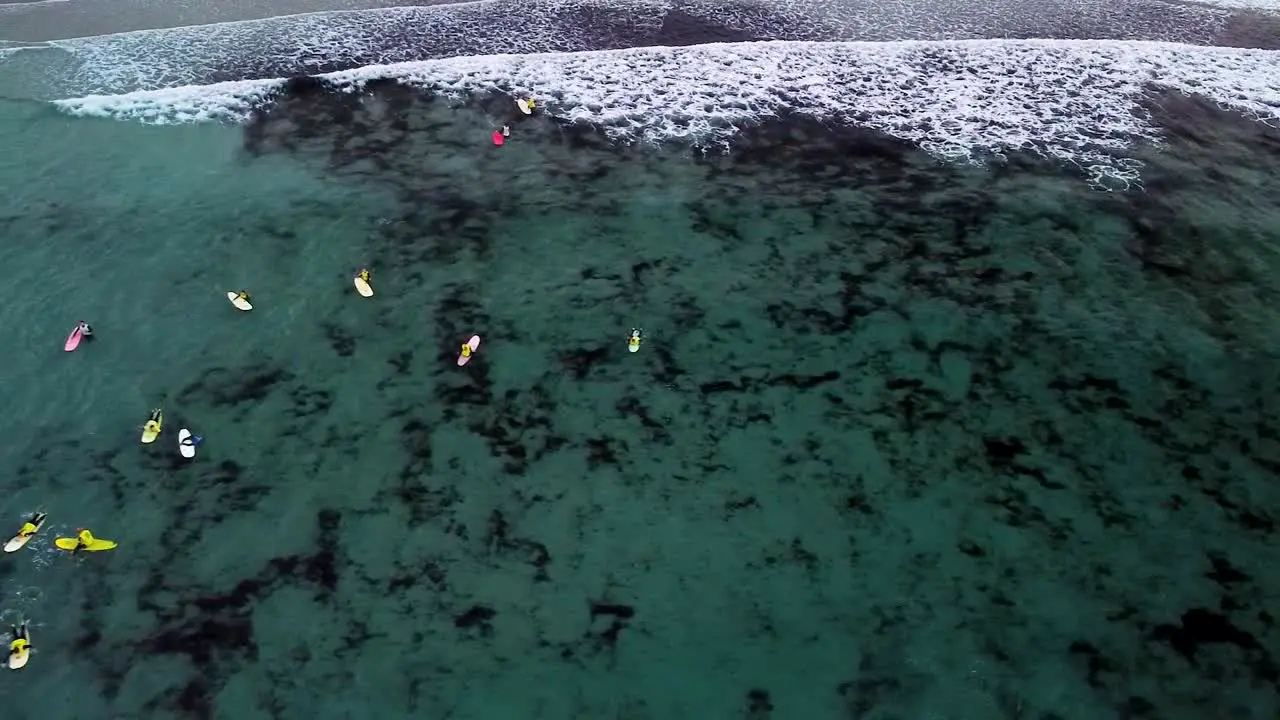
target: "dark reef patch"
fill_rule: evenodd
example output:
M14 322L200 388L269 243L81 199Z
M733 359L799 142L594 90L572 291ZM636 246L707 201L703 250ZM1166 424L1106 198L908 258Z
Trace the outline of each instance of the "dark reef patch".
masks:
M293 374L282 368L269 366L264 362L234 369L215 367L206 371L194 382L181 389L177 395L180 400L197 404L204 400L214 407L233 406L245 403L262 401L278 386L294 379Z
M285 583L302 582L314 585L320 598L329 598L338 586L338 547L340 539L341 513L330 508L316 513L317 543L315 553L274 558L254 575L238 582L228 591L210 592L208 588L176 586L172 576L156 570L139 590L137 598L138 609L155 617L157 629L138 644L137 651L142 653L184 657L190 664L194 673L183 687L166 689L152 698L146 707L152 712L175 707L194 717L212 717L214 697L231 672L243 664L257 659L258 650L253 630L252 613L255 605ZM95 653L116 652L102 646L101 641L86 635L80 643L94 648Z

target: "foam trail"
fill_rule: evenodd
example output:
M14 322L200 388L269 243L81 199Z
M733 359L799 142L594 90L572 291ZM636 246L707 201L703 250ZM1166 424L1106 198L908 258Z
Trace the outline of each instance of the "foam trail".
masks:
M458 97L488 90L541 97L545 111L565 121L597 124L619 141L663 141L675 139L703 146L729 142L739 125L788 110L836 122L865 126L914 143L943 158L962 159L1023 149L1127 179L1135 177L1122 155L1137 141L1160 142L1139 104L1148 85L1201 95L1256 118L1280 119L1280 52L1203 47L1162 43L1099 41L987 41L872 43L746 43L563 54L455 58L346 70L322 76L334 86L357 93L369 79L390 78ZM68 112L158 123L244 120L254 108L270 101L285 80L238 82L62 100L56 104Z

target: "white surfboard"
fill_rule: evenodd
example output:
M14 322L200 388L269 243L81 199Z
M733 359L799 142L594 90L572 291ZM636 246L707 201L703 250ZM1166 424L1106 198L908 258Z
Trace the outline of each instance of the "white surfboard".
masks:
M233 306L242 311L251 311L253 308L252 304L245 300L239 297L239 293L232 291L227 292L227 297Z
M14 552L24 547L35 534L24 537L17 535L8 540L4 547L4 552ZM47 516L45 513L38 513L33 519L33 523L36 527L37 533L42 526Z
M354 285L360 295L364 297L371 297L374 293L369 283L361 277L358 276L354 278Z
M629 343L628 348L629 352L636 353L640 349L640 345L636 344L634 345Z
M194 458L196 454L196 449L195 445L184 442L193 436L188 429L182 428L178 434L179 447L181 455L185 458Z
M532 109L529 105L528 101L522 98L517 100L516 103L521 112L526 115L530 115L532 113Z
M8 667L13 670L21 669L27 664L30 656L30 650L28 649L18 654L9 654ZM29 629L25 633L30 644L30 634Z

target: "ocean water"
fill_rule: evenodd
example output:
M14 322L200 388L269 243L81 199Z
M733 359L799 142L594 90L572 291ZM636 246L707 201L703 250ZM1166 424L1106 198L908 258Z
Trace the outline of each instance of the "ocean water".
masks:
M29 620L35 649L26 669L0 674L0 700L48 718L867 719L1275 718L1280 712L1273 560L1280 474L1280 57L1267 8L1148 3L1020 4L984 14L961 5L486 3L303 15L164 29L241 18L235 5L162 10L131 2L123 15L74 0L0 8L0 174L0 250L11 299L0 311L6 338L0 515L15 529L36 509L50 520L26 550L0 557L0 621ZM118 549L69 558L51 542L87 526ZM176 434L184 426L207 438L195 461L179 457ZM82 318L98 336L71 354L60 343ZM138 442L150 408L167 413L158 443ZM456 348L473 333L484 339L474 360L459 368ZM358 297L351 276L370 267L375 296ZM250 291L255 311L235 312L224 294ZM536 115L520 115L515 97L539 97ZM625 350L632 327L645 333L639 353Z

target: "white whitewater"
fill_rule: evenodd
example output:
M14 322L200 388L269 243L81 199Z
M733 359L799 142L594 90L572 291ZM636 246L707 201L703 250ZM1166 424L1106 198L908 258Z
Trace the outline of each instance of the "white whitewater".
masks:
M746 43L558 54L453 58L355 69L322 76L334 84L356 93L368 79L391 78L461 98L482 90L537 96L543 110L565 120L597 123L619 141L683 139L702 146L729 142L739 125L788 110L865 126L914 143L943 158L964 159L1022 149L1092 168L1093 174L1132 180L1136 171L1123 153L1136 142L1159 143L1158 133L1138 105L1147 86L1200 95L1267 123L1280 120L1280 52L1141 42L1099 41L976 41L876 43ZM61 100L57 104L68 112L156 123L241 120L282 86L283 80L237 82Z

